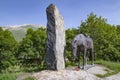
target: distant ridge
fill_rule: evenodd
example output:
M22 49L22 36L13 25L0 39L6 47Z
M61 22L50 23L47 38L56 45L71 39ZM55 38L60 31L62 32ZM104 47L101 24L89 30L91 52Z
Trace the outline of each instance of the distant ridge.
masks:
M12 25L1 26L3 30L9 29L7 30L11 31L14 36L14 37L17 41L21 41L23 37L24 39L26 32L28 28L32 28L33 30L37 30L39 28L46 28L46 27L42 25L30 24L24 24L22 25L14 25L10 26Z
M1 26L4 30L7 29L11 30L12 28L13 30L16 29L29 28L34 28L32 29L36 28L40 28L40 27L44 28L46 27L42 25L30 24L24 24L22 25L11 25Z

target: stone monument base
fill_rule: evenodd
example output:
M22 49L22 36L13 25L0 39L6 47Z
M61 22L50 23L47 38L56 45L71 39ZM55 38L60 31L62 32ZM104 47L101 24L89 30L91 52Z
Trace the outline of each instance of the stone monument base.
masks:
M78 71L70 70L66 70L54 71L44 70L46 71L42 71L38 73L33 74L32 76L36 77L37 80L99 80L99 78L94 75L87 72L83 70Z
M75 71L83 70L83 66L79 66L81 67L79 69L78 66L73 66L75 67L71 66L73 67L68 67L65 69L70 70L77 70ZM87 70L93 67L95 67L95 65L86 65L84 70L86 71Z

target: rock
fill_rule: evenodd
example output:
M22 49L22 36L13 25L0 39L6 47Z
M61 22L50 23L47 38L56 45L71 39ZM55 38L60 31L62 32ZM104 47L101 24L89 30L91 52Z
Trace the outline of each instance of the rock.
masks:
M46 61L47 69L50 70L61 70L65 69L64 55L65 47L65 42L66 44L65 38L65 34L64 23L63 19L55 5L51 4L47 7L46 11L47 15L47 48L46 57Z
M65 68L67 69L57 71L45 70L39 72L31 73L23 73L19 76L18 77L16 80L24 80L26 77L31 76L35 78L37 79L35 80L120 80L120 73L112 75L112 76L101 78L97 77L96 74L98 74L102 75L103 74L103 75L107 72L103 73L105 71L107 70L105 69L109 69L105 67L100 65L95 65L95 67L90 68L87 70L80 70L82 69L78 70L73 70L77 67L76 66L72 66Z
M96 74L104 75L108 72L106 71L107 69L110 73L110 70L103 66L99 65L95 65L95 67L92 67L87 70L89 73Z
M53 71L46 70L44 71L38 72L33 74L32 76L33 76L38 80L100 80L100 78L99 78L94 75L82 70L78 71L71 70L67 70Z
M108 77L106 77L100 80L120 80L120 72L118 73Z

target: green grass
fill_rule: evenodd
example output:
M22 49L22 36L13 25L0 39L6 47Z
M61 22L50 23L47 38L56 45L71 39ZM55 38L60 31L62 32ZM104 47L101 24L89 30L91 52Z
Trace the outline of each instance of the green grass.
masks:
M120 63L108 61L99 60L101 61L97 61L94 63L99 64L100 64L114 71L118 73L119 71L120 73Z
M113 72L111 73L107 72L109 73L103 74L105 75L99 74L97 74L95 75L101 78L107 77L114 74L117 74Z
M95 75L102 78L105 77L115 74L116 74L120 72L120 63L108 61L98 60L100 61L95 61L96 64L99 64L104 66L110 69L111 70L113 71L106 70L107 72L107 73L103 75L99 74L97 74Z
M24 79L25 80L38 80L36 78L32 76L29 76Z
M7 73L0 73L0 80L16 80L16 79L18 76L19 74L20 76L21 72L14 73L10 73L6 72Z
M43 68L37 66L31 67L24 67L16 66L12 66L8 68L7 69L2 71L0 74L0 80L16 80L18 76L19 76L24 73L31 73L29 74L36 72L37 72L43 69ZM37 80L33 77L29 77L29 76L24 80Z

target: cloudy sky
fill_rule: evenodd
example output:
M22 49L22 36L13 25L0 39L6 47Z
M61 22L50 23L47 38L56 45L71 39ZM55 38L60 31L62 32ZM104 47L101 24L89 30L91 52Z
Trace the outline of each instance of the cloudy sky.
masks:
M0 24L1 26L10 25L14 25L31 24L40 24L46 26L47 21L46 18L46 7L50 4L52 3L56 5L58 8L60 12L64 19L65 25L66 28L77 27L80 25L81 20L83 21L87 18L87 14L88 15L92 12L98 16L102 16L102 17L107 19L109 24L116 25L120 24L120 0L0 0Z

